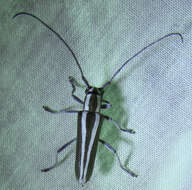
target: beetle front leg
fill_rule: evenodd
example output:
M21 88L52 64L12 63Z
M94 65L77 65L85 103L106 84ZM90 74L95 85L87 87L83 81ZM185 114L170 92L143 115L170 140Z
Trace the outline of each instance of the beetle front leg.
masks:
M101 109L108 109L112 107L112 105L110 104L111 103L105 100L102 100L102 104L103 102L106 103L101 105Z
M47 172L54 168L58 165L58 154L70 145L75 141L76 141L76 138L73 139L64 145L59 149L57 151L55 164L52 166L48 168L42 169L40 170L43 172Z
M119 126L117 122L112 119L111 117L104 115L102 115L104 118L112 122L115 126L121 130L121 131L130 133L131 134L135 134L135 131L132 129L124 129Z
M133 172L133 171L128 168L125 168L121 162L116 150L109 144L103 140L99 139L99 143L100 142L109 150L114 153L116 157L118 160L119 164L122 169L133 177L137 177L138 175Z
M76 89L75 84L75 82L77 86L77 83L73 77L69 76L69 81L72 87L72 94L71 94L74 100L81 104L83 104L83 101L75 95L74 94ZM79 83L78 86L80 86Z

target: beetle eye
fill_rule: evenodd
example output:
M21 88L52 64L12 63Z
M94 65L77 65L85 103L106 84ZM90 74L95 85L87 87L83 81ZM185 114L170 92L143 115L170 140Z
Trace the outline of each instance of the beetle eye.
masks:
M86 88L85 90L85 94L87 94L89 92L90 88Z

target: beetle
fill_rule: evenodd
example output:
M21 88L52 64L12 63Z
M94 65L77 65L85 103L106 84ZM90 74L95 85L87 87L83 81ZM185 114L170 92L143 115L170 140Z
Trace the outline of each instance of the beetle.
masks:
M111 107L111 103L103 99L103 95L107 87L111 84L113 80L120 71L134 58L140 54L145 50L155 44L168 37L175 35L179 36L183 43L183 36L179 33L170 33L166 35L151 43L142 49L130 58L114 73L109 81L104 84L101 88L95 87L90 85L87 80L80 65L78 60L73 51L63 38L54 30L39 18L31 13L23 12L19 12L12 17L14 18L20 15L27 15L32 17L37 20L51 31L64 43L67 48L71 53L80 71L82 80L86 84L85 96L84 100L82 100L74 94L77 86L73 77L69 77L69 81L72 87L72 92L71 94L74 100L80 104L83 105L83 109L81 111L65 109L55 110L47 106L43 106L43 109L48 112L55 114L60 113L74 113L78 114L77 121L77 137L72 139L57 150L55 163L53 166L40 170L43 172L47 172L54 168L58 165L58 156L60 152L64 150L74 142L76 141L76 152L75 171L76 177L80 184L84 184L89 180L91 176L93 171L96 154L98 143L99 142L105 146L109 150L114 153L118 161L121 168L133 177L138 177L133 171L128 168L125 168L121 162L117 152L110 144L99 138L101 127L104 119L112 122L117 129L118 127L121 131L133 134L136 132L132 129L124 129L119 126L117 122L110 117L100 113L101 109L107 109Z

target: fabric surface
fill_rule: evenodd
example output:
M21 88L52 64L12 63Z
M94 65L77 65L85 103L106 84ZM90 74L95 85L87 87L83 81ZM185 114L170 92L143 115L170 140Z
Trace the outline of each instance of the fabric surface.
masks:
M97 189L123 190L127 189L136 190L191 190L192 182L191 162L192 154L192 121L191 117L192 97L192 64L191 49L192 13L191 8L192 2L188 0L164 1L135 0L105 1L67 0L53 1L49 0L35 1L14 1L9 0L0 2L0 144L0 190L56 190ZM59 156L59 160L63 160L61 165L47 173L41 173L41 169L54 165L56 151L63 145L75 137L77 129L77 114L53 114L43 111L42 106L46 105L57 110L72 106L76 109L82 109L71 97L72 89L67 77L72 76L82 85L80 72L71 54L61 41L51 32L37 21L28 16L19 16L13 20L11 16L21 11L26 11L39 17L61 35L73 50L79 61L85 75L91 85L99 87L109 80L117 69L130 57L150 43L170 32L178 32L182 33L184 40L183 44L178 36L173 36L162 41L148 49L129 63L115 78L111 86L106 91L104 98L112 103L112 108L103 112L118 122L122 128L133 128L137 133L133 135L118 131L110 122L105 121L102 127L101 136L116 149L123 164L138 174L137 179L127 175L120 167L115 156L99 144L94 171L90 181L82 187L75 179L75 143L69 147ZM79 87L75 94L83 99L85 95L83 88Z

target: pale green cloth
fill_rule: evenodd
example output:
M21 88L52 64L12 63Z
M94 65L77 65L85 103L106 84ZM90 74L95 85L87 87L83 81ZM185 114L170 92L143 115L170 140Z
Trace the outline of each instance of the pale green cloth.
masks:
M7 0L0 3L0 90L0 190L74 190L78 189L101 190L190 190L192 178L191 166L192 158L192 121L191 116L192 96L191 20L191 1L180 0L175 1L121 0L76 1L72 0L54 1L49 0L37 1L15 1ZM78 183L75 178L75 144L62 153L59 158L66 158L60 166L47 173L41 173L40 169L50 166L54 163L56 150L76 136L76 114L64 114L54 115L43 111L42 106L47 105L55 109L59 109L76 105L71 96L72 89L68 80L68 76L74 76L77 81L81 81L80 73L71 54L58 38L37 21L28 16L20 16L13 20L11 18L16 12L24 11L35 14L57 31L67 42L74 51L90 84L99 87L110 79L115 71L130 57L146 45L170 32L182 32L184 39L183 45L178 37L171 37L150 48L127 65L115 79L113 85L106 92L105 99L110 101L113 107L104 113L115 119L123 128L132 128L136 131L135 135L125 134L117 130L108 122L104 123L101 137L111 144L117 151L123 163L138 174L138 178L133 178L121 170L115 157L104 148L99 146L94 171L90 181L82 187ZM78 97L84 98L84 90L78 88L76 93Z

